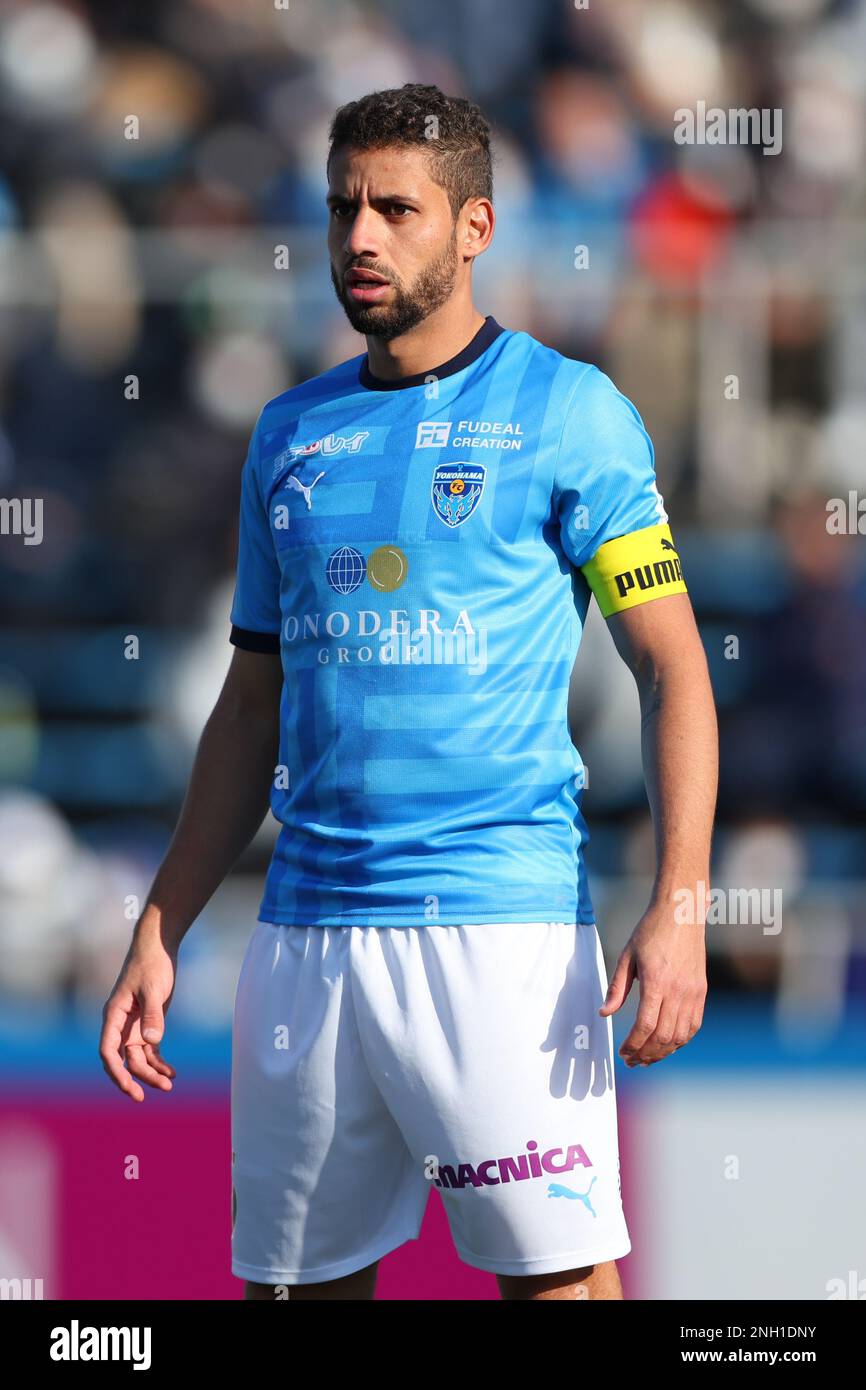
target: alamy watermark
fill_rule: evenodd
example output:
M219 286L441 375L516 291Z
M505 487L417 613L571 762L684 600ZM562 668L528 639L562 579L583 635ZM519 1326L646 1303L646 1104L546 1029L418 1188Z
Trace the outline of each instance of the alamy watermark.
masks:
M43 537L43 499L38 499L14 497L15 498L0 498L0 535L23 535L25 545L34 545L41 544Z
M695 109L679 108L675 111L674 142L680 145L761 145L763 155L777 155L782 150L782 108L731 108L707 107L706 101L698 100Z
M782 930L782 890L778 888L715 888L710 891L702 880L693 887L678 888L672 895L675 902L674 920L677 924L690 925L700 922L705 908L707 925L761 925L764 935L776 935Z
M848 491L847 498L830 498L826 504L827 517L826 530L830 534L866 535L866 496L862 497L853 489Z
M0 1301L23 1301L44 1300L43 1278L35 1278L1 1277L0 1282Z
M70 1326L57 1326L51 1330L50 1358L54 1361L132 1361L134 1370L148 1370L151 1364L151 1327L81 1326L77 1319L72 1319Z

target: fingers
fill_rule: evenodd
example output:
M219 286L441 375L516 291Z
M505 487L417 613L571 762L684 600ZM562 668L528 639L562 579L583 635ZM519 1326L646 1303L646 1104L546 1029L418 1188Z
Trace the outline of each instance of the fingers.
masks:
M121 1091L138 1103L144 1100L144 1092L139 1081L159 1090L168 1091L173 1090L172 1079L176 1074L175 1069L160 1056L157 1044L140 1041L139 1004L130 990L109 1000L103 1012L103 1025L99 1050L104 1069L111 1080ZM159 1012L160 1031L162 1031L162 1012L160 1007Z
M163 1075L167 1077L172 1077L176 1076L176 1069L161 1056L155 1044L145 1043L144 1046L145 1055L152 1066Z
M155 1089L172 1090L172 1083L168 1078L168 1074L157 1069L145 1052L146 1045L139 1043L128 1043L126 1047L126 1058L129 1071Z
M123 1061L123 1032L128 1020L128 1009L132 1004L131 994L127 1008L117 999L109 1000L103 1012L103 1027L100 1039L99 1053L104 1069L111 1080L123 1093L128 1094L134 1101L144 1101L144 1092L125 1069Z
M619 1055L630 1065L637 1065L641 1059L641 1051L656 1028L664 999L663 991L643 981L641 985L640 1003L635 1021L629 1033L619 1049Z
M161 998L153 989L145 987L141 992L139 999L141 1036L144 1041L153 1044L159 1044L163 1036L164 1028L164 1017Z
M598 1011L600 1016L605 1017L609 1016L620 1008L629 994L636 972L634 953L627 946L620 956L608 989L604 1004Z
M651 1023L651 1010L646 1016L645 1027L638 1036L627 1038L619 1052L630 1066L647 1065L668 1055L675 1050L674 1041L678 1015L678 999L669 995L662 996L655 1008L655 1023Z
M643 1014L643 999L634 1026L618 1051L629 1067L650 1065L664 1059L689 1042L699 1030L702 1022L706 987L697 990L654 992L646 998L647 1008Z

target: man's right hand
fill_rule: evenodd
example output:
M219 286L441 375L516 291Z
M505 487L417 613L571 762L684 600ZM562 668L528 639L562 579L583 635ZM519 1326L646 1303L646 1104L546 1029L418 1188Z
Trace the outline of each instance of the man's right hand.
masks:
M135 1101L144 1101L144 1092L135 1077L156 1089L170 1092L175 1069L158 1054L164 1030L164 1018L174 989L176 960L156 934L134 938L116 983L103 1009L103 1022L99 1050L105 1071L115 1085Z

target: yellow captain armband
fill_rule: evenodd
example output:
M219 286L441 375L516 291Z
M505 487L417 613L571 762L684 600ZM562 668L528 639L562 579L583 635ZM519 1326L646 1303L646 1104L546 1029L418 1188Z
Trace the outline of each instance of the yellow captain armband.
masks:
M606 618L613 614L663 596L687 592L678 556L668 524L655 524L604 543L581 570L598 602L602 615Z

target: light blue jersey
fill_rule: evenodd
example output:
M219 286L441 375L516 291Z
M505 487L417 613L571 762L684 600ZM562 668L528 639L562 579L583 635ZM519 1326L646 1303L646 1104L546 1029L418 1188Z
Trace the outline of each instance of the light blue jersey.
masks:
M393 383L374 379L363 354L274 398L260 412L243 471L237 584L231 614L233 643L254 651L280 653L283 670L279 761L271 794L272 812L281 824L259 913L260 921L308 925L595 921L581 852L588 836L581 810L583 767L570 736L567 709L569 682L593 586L605 613L685 588L655 478L652 445L635 408L594 365L569 360L523 332L507 331L489 317L465 351L432 372Z

